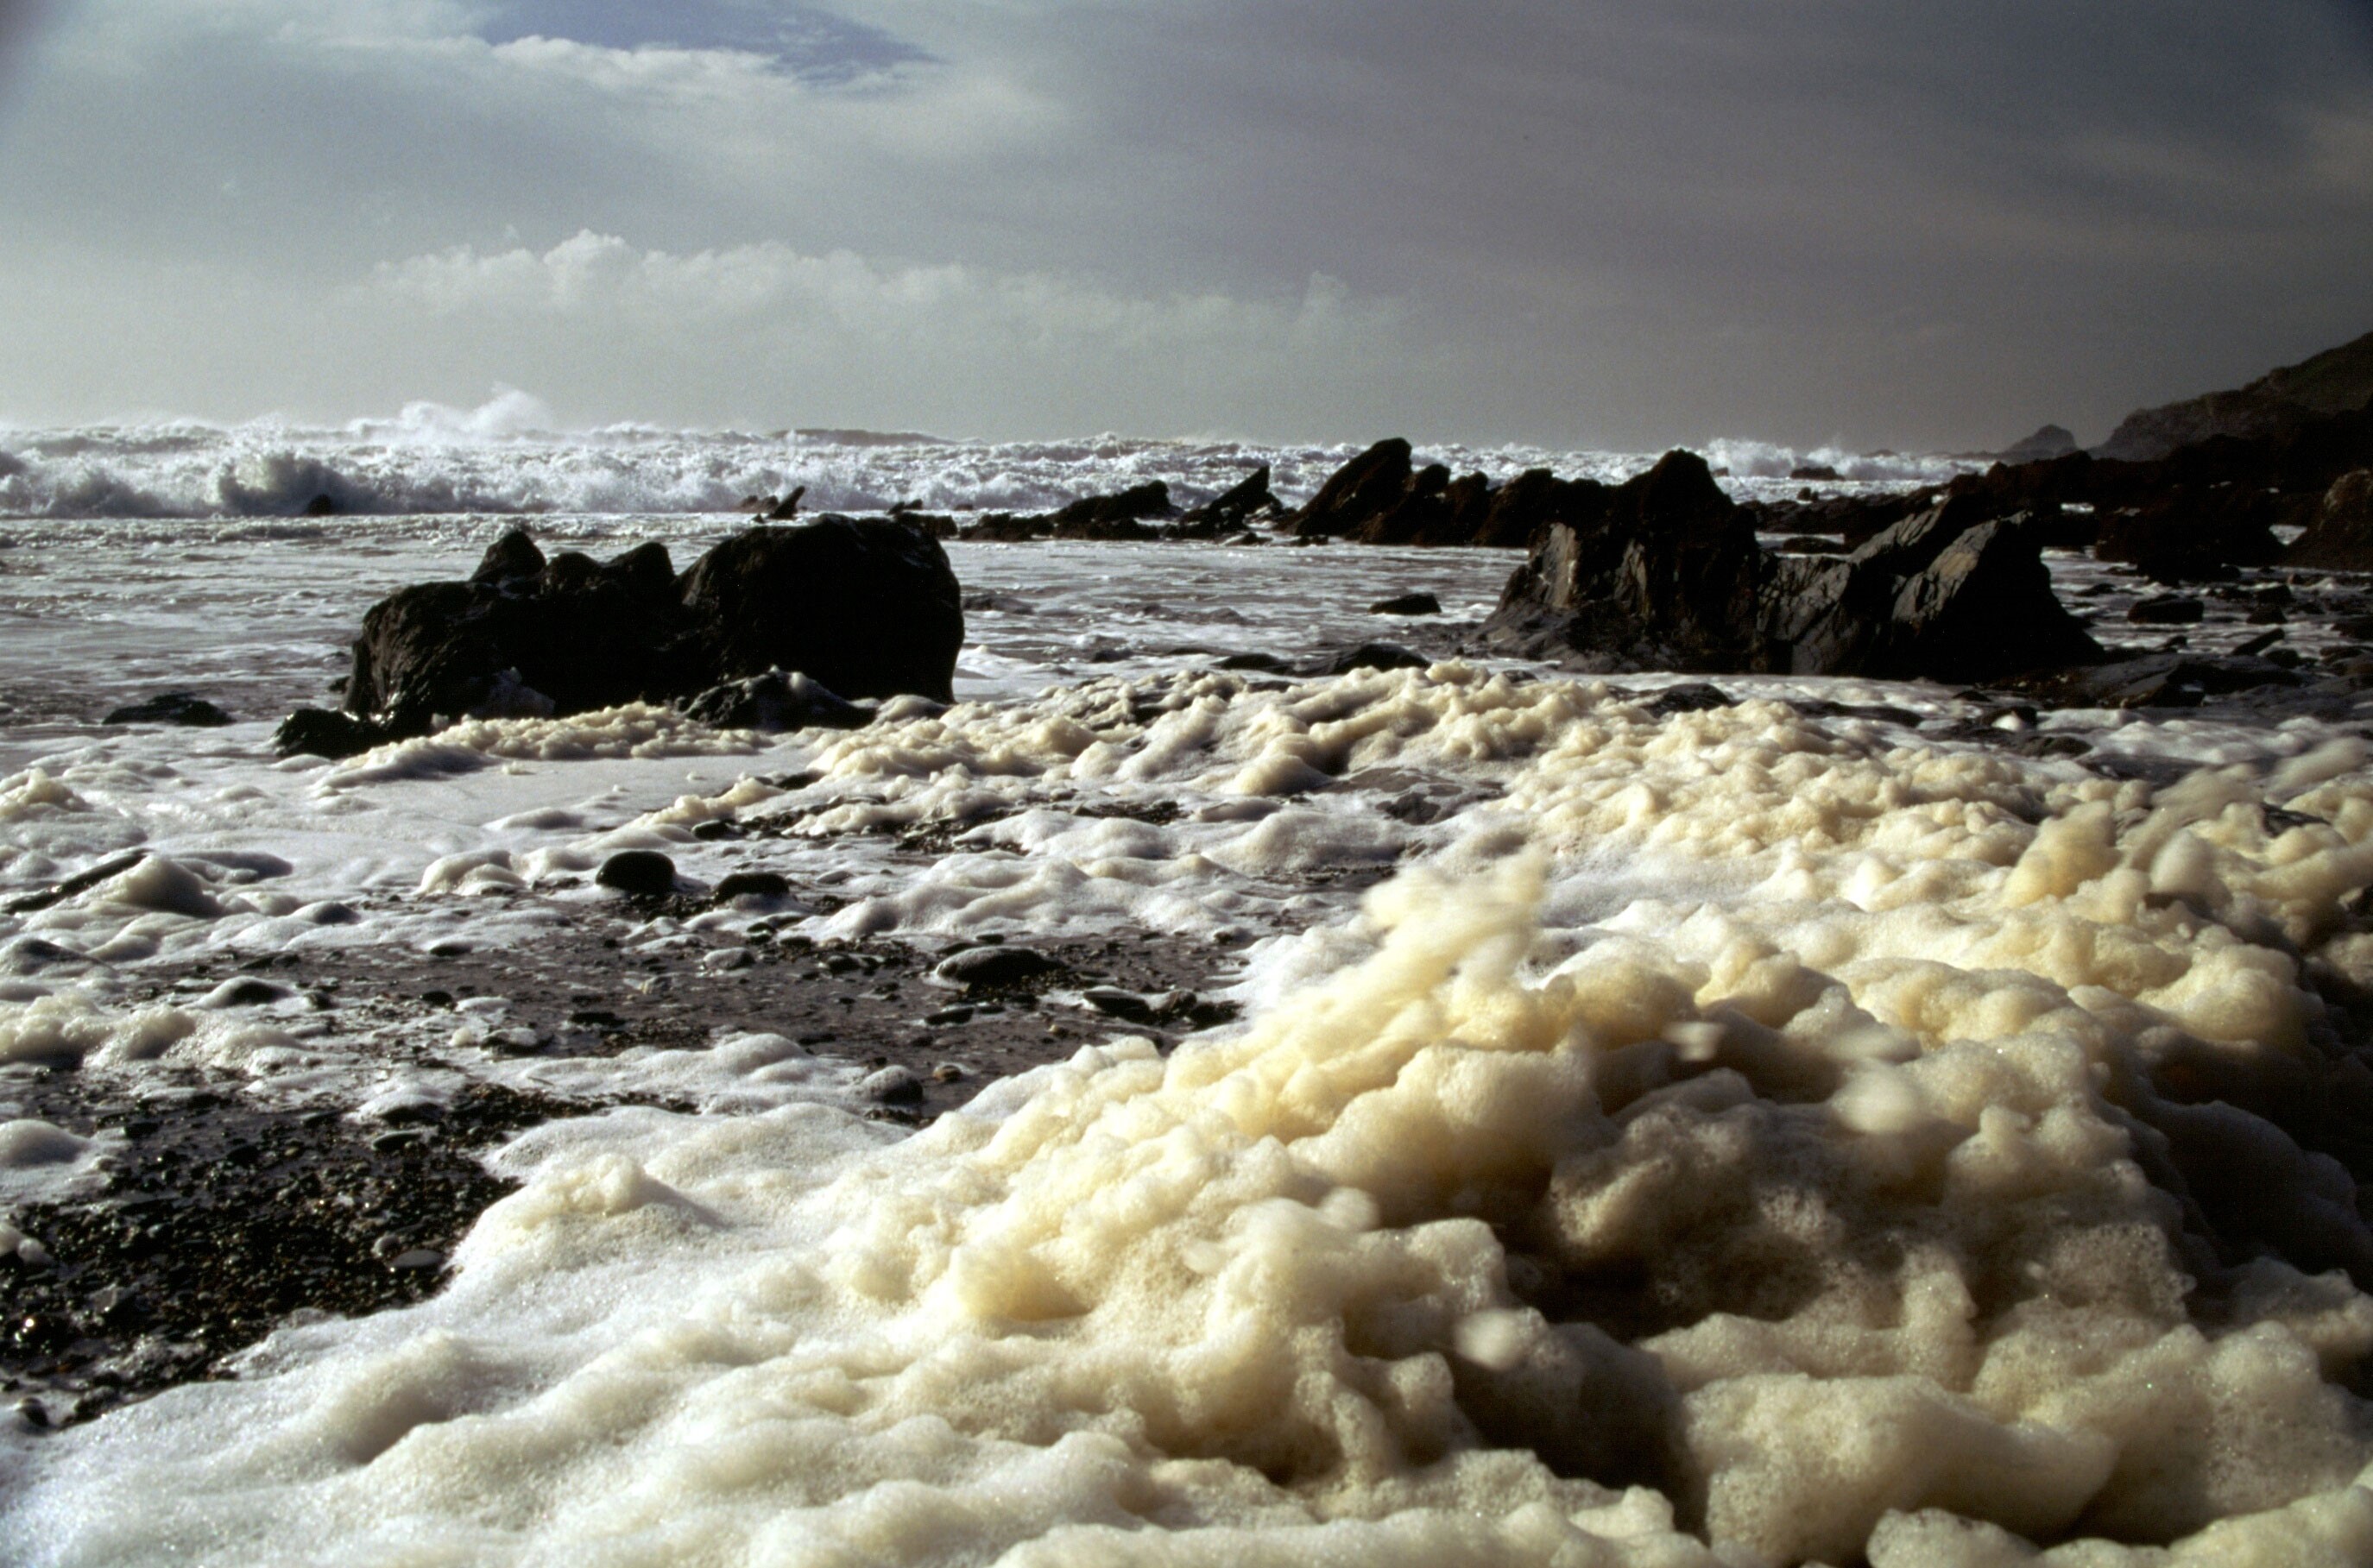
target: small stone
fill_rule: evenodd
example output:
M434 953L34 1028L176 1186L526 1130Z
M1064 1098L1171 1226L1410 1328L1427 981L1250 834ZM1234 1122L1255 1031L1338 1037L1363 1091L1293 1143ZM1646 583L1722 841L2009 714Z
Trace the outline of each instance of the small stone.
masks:
M1440 614L1442 608L1436 597L1431 593L1413 592L1386 598L1369 607L1369 613L1401 616L1418 616Z
M913 1105L920 1102L923 1097L922 1084L913 1072L903 1066L893 1065L870 1074L857 1086L859 1097L874 1103L885 1105Z
M1040 977L1061 967L1053 959L1026 947L996 946L976 947L961 952L941 962L933 972L941 980L972 987L995 987L1017 984Z
M391 1270L399 1272L434 1271L443 1269L446 1260L444 1253L431 1249L414 1249L397 1254L387 1262Z
M966 1070L959 1063L952 1062L942 1062L933 1068L930 1075L933 1081L943 1084L961 1082L968 1076Z
M788 878L779 873L769 871L742 871L728 875L716 885L712 895L714 901L722 903L740 897L752 897L767 900L777 900L789 897L790 889Z
M602 864L596 875L596 884L637 898L660 898L672 892L675 882L675 867L670 857L653 851L633 850L614 854Z
M975 1015L975 1008L965 1005L955 1005L939 1009L926 1016L923 1021L928 1025L935 1027L944 1027L962 1024L970 1020Z
M1091 987L1081 993L1083 1002L1097 1011L1132 1023L1150 1023L1154 1020L1155 1009L1145 996L1114 987Z

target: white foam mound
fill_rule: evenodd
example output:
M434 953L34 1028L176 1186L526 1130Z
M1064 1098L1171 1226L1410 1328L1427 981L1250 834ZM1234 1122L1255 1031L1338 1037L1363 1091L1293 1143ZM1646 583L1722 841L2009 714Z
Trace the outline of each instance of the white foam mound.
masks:
M27 1561L1000 1563L2060 1564L2063 1567L2373 1562L2373 1409L2355 1392L2373 1343L2373 1236L2356 1209L2373 1071L2325 1001L2373 981L2352 900L2373 877L2373 790L2355 752L2207 772L2168 790L1975 752L1861 740L1767 702L1659 720L1597 688L1439 667L1253 697L1212 684L1141 723L1106 691L875 726L818 759L828 778L881 784L869 811L963 817L973 791L1107 780L1226 793L1249 770L1434 769L1502 792L1498 826L1379 887L1353 923L1276 944L1248 1023L1174 1051L1122 1041L1003 1085L906 1142L819 1105L728 1119L629 1112L537 1129L500 1156L527 1184L480 1219L438 1301L359 1322L283 1330L239 1383L187 1387L64 1436L0 1448L0 1535ZM1162 833L1019 814L999 841L1112 862L1174 852ZM102 1052L113 1029L54 1005L18 1033Z

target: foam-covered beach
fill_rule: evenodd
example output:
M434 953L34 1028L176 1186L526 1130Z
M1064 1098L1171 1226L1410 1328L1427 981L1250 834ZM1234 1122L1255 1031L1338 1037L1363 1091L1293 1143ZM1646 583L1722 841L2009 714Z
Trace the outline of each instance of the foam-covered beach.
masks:
M464 564L497 529L487 518L323 519L282 536L134 522L18 529L0 587L47 649L12 642L10 693L83 683L73 712L18 703L0 783L0 1194L12 1285L73 1295L100 1352L47 1388L18 1366L16 1425L0 1436L0 1537L23 1562L1873 1563L2354 1563L2373 1556L2367 1227L2373 771L2354 710L2027 710L1935 684L1773 676L1592 678L1455 652L1513 563L1507 552L1066 544L952 546L971 608L953 705L893 698L861 729L754 735L656 708L468 722L337 762L271 756L268 717L317 687L366 599L404 579ZM123 1296L60 1237L99 1237L181 1116L240 1129L209 1156L301 1176L333 1145L374 1203L435 1173L445 1207L388 1221L373 1306L281 1310L219 1364L171 1360L171 1303ZM222 670L240 722L210 731L93 726L87 714L170 668ZM1216 668L1230 654L1305 655L1386 634L1432 661L1329 676ZM105 659L73 659L115 552L147 575ZM714 537L719 520L568 517L558 537ZM666 854L677 885L641 901L593 881L609 857ZM1438 594L1437 623L1385 620L1365 607L1409 588ZM1038 958L976 984L958 959L1000 951ZM211 603L202 634L162 612L177 591ZM322 1234L368 1241L351 1202Z

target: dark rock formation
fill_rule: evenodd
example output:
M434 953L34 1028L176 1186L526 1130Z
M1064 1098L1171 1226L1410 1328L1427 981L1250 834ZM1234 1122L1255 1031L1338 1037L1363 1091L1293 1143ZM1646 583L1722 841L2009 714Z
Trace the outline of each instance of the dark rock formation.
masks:
M1116 494L1084 498L1061 508L1048 519L1048 533L1058 539L1093 540L1133 540L1156 537L1144 520L1175 515L1165 482L1154 481Z
M2373 470L2359 469L2337 479L2318 505L2306 531L2282 556L2285 564L2350 571L2373 571Z
M2013 465L2057 459L2079 451L2079 446L2072 432L2059 425L2047 424L2031 435L1997 454L2000 461Z
M1168 517L1175 514L1164 482L1155 481L1116 494L1081 498L1051 514L995 513L983 517L965 533L969 539L992 542L1020 542L1048 538L1099 541L1149 540L1162 536L1145 519Z
M1977 501L1952 499L1893 525L1844 558L1767 554L1756 543L1750 513L1731 504L1696 455L1676 451L1641 478L1605 493L1606 508L1589 523L1554 523L1512 581L1484 631L1485 645L1502 652L1581 659L1603 668L1858 674L1969 680L2100 656L2098 648L2053 598L2037 532L2024 517L1995 518Z
M1434 662L1407 646L1388 642L1367 642L1335 654L1326 662L1324 673L1338 675L1363 669L1389 670L1399 668L1425 668Z
M2266 491L2227 484L2206 490L2179 484L2137 505L2099 517L2094 551L2097 560L2136 563L2154 580L2173 584L2228 579L2238 567L2271 564L2282 549L2272 528L2282 509Z
M1764 565L1749 518L1717 487L1701 457L1678 450L1664 457L1650 472L1598 495L1596 515L1554 522L1513 577L1483 633L1491 646L1533 656L1598 656L1619 668L1689 670L1742 670L1771 668L1756 614Z
M344 706L352 714L375 717L392 733L424 732L438 715L579 712L649 697L663 697L689 683L667 654L683 631L684 616L664 548L649 544L604 564L573 551L546 561L523 530L514 528L491 547L469 582L416 585L398 591L368 612L356 649Z
M1398 505L1409 491L1412 477L1410 444L1398 437L1380 441L1330 476L1317 494L1290 518L1289 530L1301 537L1339 537L1349 535L1362 523Z
M1402 616L1419 616L1440 614L1442 608L1436 595L1421 592L1414 592L1393 597L1371 605L1369 613Z
M379 725L347 713L301 707L283 721L275 733L275 750L281 756L310 755L337 760L360 753L394 738Z
M770 733L813 727L849 729L867 726L874 716L870 710L849 703L805 674L775 668L762 675L716 686L678 704L687 715L713 727L748 729Z
M523 530L511 529L493 545L470 580L408 587L373 607L366 617L345 690L346 718L306 710L282 726L281 749L342 756L388 738L426 732L439 719L462 714L524 716L580 712L631 701L703 700L718 710L808 724L857 722L841 695L871 698L914 692L946 702L963 629L960 589L936 539L899 521L824 517L801 527L754 527L717 545L679 580L663 546L649 542L603 563L574 552L546 559ZM710 690L739 680L746 688L720 693Z
M165 692L138 703L116 708L108 714L101 723L111 726L131 724L162 724L198 727L219 727L235 722L230 714L213 703L188 691Z
M802 671L844 698L879 698L911 692L952 702L951 679L963 635L962 593L941 546L930 534L891 521L825 517L802 527L751 528L724 540L701 558L681 581L681 612L691 621L690 648L681 655L661 649L661 675L674 682L668 695L777 668Z
M1180 521L1180 537L1204 539L1245 529L1283 511L1280 504L1270 489L1271 468L1265 463L1241 482L1209 502L1186 512Z
M2373 397L2373 333L2295 365L2279 368L2240 389L2212 393L2131 413L2096 453L2100 457L2146 462L2220 436L2253 439L2281 436L2314 417L2364 409Z

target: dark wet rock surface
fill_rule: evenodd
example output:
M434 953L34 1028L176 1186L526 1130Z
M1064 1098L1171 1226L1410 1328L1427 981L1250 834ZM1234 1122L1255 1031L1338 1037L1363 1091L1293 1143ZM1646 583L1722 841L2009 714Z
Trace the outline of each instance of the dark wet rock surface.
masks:
M1226 1022L1234 1006L1207 994L1233 961L1228 948L1136 930L1058 941L924 947L890 939L819 945L760 919L742 932L669 930L716 898L678 891L662 900L571 911L569 919L515 948L419 951L385 945L141 968L121 1001L290 1011L378 1044L389 1066L464 1077L451 1092L384 1105L364 1119L348 1099L275 1101L238 1076L147 1064L132 1074L26 1063L0 1069L0 1101L81 1137L120 1134L97 1191L67 1201L17 1206L10 1216L47 1261L0 1254L0 1396L35 1427L74 1423L181 1382L234 1375L229 1361L281 1324L311 1314L357 1315L421 1301L438 1288L453 1247L508 1184L487 1172L484 1157L520 1130L629 1103L696 1113L698 1105L615 1086L585 1098L520 1089L475 1074L447 1042L471 1014L456 1004L497 997L499 1024L483 1035L480 1062L614 1058L637 1051L698 1051L738 1032L773 1032L850 1070L849 1109L914 1127L964 1103L988 1084L1122 1034L1148 1035L1165 1050L1188 1031ZM549 903L533 893L492 895L520 903Z

